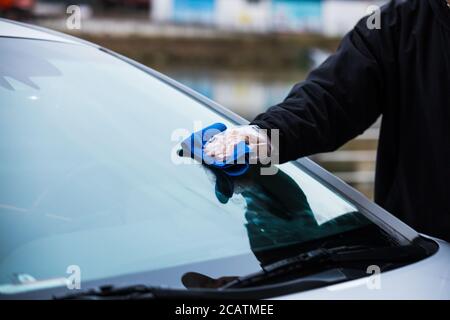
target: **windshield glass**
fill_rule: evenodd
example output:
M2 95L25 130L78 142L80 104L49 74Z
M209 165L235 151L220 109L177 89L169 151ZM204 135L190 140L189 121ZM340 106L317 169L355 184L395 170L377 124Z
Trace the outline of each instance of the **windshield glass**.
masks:
M32 279L43 281L68 277L67 271L70 266L78 266L83 281L155 270L155 276L147 279L149 283L185 287L194 280L182 276L195 272L218 278L225 276L240 276L259 270L260 266L294 252L293 247L355 231L360 233L358 239L370 239L367 229L378 233L379 228L365 218L354 206L319 183L293 164L283 164L275 176L262 176L253 169L244 177L232 181L197 164L181 165L173 160L179 142L198 126L221 122L230 127L234 124L202 104L146 73L100 50L82 45L22 39L0 38L0 293L11 290L11 286Z

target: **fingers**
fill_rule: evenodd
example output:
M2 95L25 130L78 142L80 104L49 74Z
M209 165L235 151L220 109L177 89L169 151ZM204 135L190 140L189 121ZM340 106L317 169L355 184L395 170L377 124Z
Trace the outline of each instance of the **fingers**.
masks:
M258 129L253 126L238 126L240 127L231 128L214 136L205 146L204 151L207 155L214 158L219 161L223 161L233 156L236 145L243 141L258 155L258 150L270 150L270 144L269 146L267 135L263 134Z
M221 161L225 160L233 155L235 146L241 141L245 141L245 137L241 137L234 132L230 132L230 134L226 133L216 137L208 142L205 147L204 150L207 155L213 157L218 160Z

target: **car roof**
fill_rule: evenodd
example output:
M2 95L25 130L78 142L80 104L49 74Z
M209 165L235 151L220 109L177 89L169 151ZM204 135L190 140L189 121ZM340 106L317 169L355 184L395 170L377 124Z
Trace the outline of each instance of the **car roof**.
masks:
M29 39L43 40L70 43L85 44L95 46L88 42L69 35L33 25L23 23L0 18L0 37L7 37Z

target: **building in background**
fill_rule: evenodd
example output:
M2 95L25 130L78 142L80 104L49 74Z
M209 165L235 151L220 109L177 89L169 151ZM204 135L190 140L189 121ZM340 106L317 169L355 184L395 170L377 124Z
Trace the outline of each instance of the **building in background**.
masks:
M190 24L194 23L212 25L214 24L215 16L215 0L174 0L172 6L173 4L172 17L172 21L176 23L185 23Z
M372 5L377 5L381 6L385 1L373 1L368 0L364 1L360 0L328 0L323 3L321 32L325 35L330 36L341 36L347 32L364 16L369 13L367 11Z
M35 4L36 0L0 0L0 16L16 20L21 20L28 19L32 14Z
M267 32L307 32L322 33L332 36L341 35L350 30L358 20L367 14L367 10L371 5L380 4L387 1L368 0L234 0L152 0L152 8L151 15L154 22L192 24L201 24L228 30Z
M312 32L320 32L323 24L323 16L322 16L324 1L320 0L272 0L271 9L271 29L276 31L299 32L303 32L307 31Z
M220 30L236 32L283 33L315 33L330 36L341 36L350 30L360 18L367 14L368 8L374 5L380 5L388 0L0 0L0 17L11 11L28 12L39 18L60 18L66 15L66 6L74 4L78 5L84 10L83 19L108 18L115 19L119 22L126 22L129 26L139 24L139 29L145 29L145 24L152 25L156 27L160 24L168 25L172 24L179 25L200 26Z
M271 1L267 0L215 0L215 18L216 26L222 29L265 32L270 31L270 11Z

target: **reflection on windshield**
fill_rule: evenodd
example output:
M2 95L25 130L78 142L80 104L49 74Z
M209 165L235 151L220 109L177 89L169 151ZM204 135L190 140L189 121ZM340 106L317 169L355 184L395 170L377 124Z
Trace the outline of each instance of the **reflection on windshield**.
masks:
M357 212L350 212L343 214L323 224L318 223L307 200L306 196L298 184L284 172L279 169L275 175L261 175L259 166L250 166L250 170L244 176L232 177L217 169L204 166L208 173L212 174L215 187L215 194L219 202L226 204L234 195L239 194L245 199L246 207L245 214L246 226L250 248L262 267L281 259L285 253L277 252L272 249L289 247L287 246L310 241L320 238L325 238L329 235L341 233L367 225L371 222ZM188 272L183 275L181 280L186 288L218 288L237 278L237 276L223 276L216 279L197 272Z
M16 50L2 50L2 64L0 70L0 86L8 90L15 90L14 86L11 84L11 80L19 82L32 88L38 90L39 86L34 82L32 81L32 77L54 77L61 76L61 72L47 60L41 57L35 55L31 52L25 52L21 50Z
M214 174L215 188L215 194L219 202L226 203L235 195L240 194L245 200L245 211L246 227L252 252L256 255L261 264L271 263L270 259L264 256L264 251L325 237L338 232L343 232L366 225L369 221L355 211L342 214L324 224L319 224L314 215L305 194L298 184L282 170L278 170L276 175L261 175L260 170L257 166L250 166L249 172L242 176L232 177L214 168L205 169Z
M18 273L42 280L67 277L66 270L71 265L80 266L83 282L140 272L158 273L151 283L178 286L182 275L189 271L205 274L214 278L240 276L259 270L260 266L279 256L284 247L338 234L365 225L366 221L354 218L355 207L292 164L283 164L276 176L260 176L252 172L241 179L231 180L198 164L179 166L170 160L176 142L170 140L174 130L181 128L194 128L193 123L199 121L205 125L221 122L230 127L234 124L188 96L129 64L94 48L78 45L33 40L0 38L0 53L8 59L0 59L0 79L9 83L0 87L0 285L18 282ZM33 66L15 61L13 57L25 56L38 64ZM173 275L175 267L182 274Z

